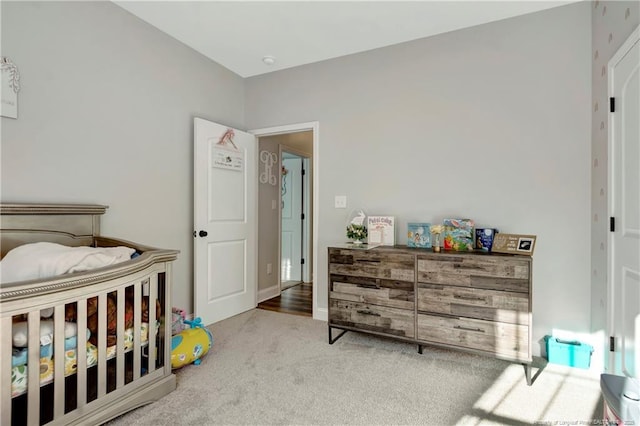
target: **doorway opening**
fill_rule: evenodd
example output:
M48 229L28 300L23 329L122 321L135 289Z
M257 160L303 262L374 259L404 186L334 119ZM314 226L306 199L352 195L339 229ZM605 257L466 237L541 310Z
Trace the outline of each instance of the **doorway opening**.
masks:
M314 202L317 195L315 177L317 162L317 122L258 130L251 132L258 136L258 147L260 159L259 174L271 171L275 178L270 180L266 174L259 184L259 210L258 284L257 303L258 308L303 315L317 316L317 289L314 281L317 253L316 215L318 204Z
M281 291L299 284L310 282L308 255L309 250L310 218L308 194L309 194L309 180L307 174L309 167L309 157L302 152L280 144L281 174L280 191L281 195L280 212L280 287Z
M300 283L282 291L280 295L264 301L258 304L258 308L278 312L304 316L312 316L312 303L313 287L312 283Z

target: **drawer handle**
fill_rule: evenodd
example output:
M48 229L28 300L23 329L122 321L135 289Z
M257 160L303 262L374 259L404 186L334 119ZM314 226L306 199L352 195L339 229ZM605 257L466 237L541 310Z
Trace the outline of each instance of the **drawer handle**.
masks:
M454 295L454 298L457 299L473 301L486 301L485 297L471 296L458 295Z
M381 261L382 260L370 259L356 259L357 262L366 263L380 263Z
M484 330L479 328L475 328L460 326L457 325L453 327L453 328L466 331L480 332L484 333L486 331Z
M363 288L374 289L380 289L379 285L371 284L359 283L361 284L357 284L357 287Z
M373 312L368 310L357 310L357 313L367 315L375 316L379 317L382 316L378 313Z

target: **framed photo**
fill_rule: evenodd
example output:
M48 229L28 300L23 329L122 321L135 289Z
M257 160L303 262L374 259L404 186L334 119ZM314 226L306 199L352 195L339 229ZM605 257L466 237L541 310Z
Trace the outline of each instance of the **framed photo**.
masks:
M535 237L519 237L518 241L518 245L516 251L520 252L524 252L529 254L533 252L533 248L535 243Z
M533 255L536 239L536 235L523 235L517 234L495 233L493 244L491 251L493 252L526 255Z

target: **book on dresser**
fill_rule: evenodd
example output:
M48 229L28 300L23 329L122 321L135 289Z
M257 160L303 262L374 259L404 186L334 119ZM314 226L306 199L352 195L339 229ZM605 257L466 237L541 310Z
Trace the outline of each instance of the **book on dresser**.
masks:
M431 237L431 223L416 223L410 222L407 226L408 230L407 235L407 247L432 248Z
M477 252L456 252L434 253L414 248L380 246L370 250L357 250L341 247L329 247L328 273L329 277L328 312L329 343L334 343L345 331L355 331L380 335L415 343L422 354L422 346L437 346L473 352L524 364L527 384L531 385L532 341L532 301L531 257ZM333 329L344 330L334 339Z

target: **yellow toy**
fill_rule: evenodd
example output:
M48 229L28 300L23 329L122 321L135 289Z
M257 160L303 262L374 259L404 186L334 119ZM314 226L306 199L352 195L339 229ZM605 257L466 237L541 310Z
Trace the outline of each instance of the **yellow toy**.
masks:
M182 331L172 337L172 342L171 365L175 369L191 363L198 365L201 363L201 357L205 355L209 350L213 343L213 338L209 330L201 324L201 319L197 317L193 321L185 320L183 321L192 327Z

